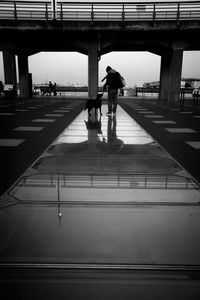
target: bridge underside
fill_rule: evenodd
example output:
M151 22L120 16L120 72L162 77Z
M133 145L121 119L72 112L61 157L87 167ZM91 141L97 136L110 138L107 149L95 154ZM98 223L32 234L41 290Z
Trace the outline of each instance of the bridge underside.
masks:
M179 101L183 51L200 49L200 41L196 38L199 34L200 30L200 21L182 22L178 24L174 21L150 22L146 21L134 22L121 22L115 21L98 22L80 21L60 22L56 20L47 21L26 21L0 20L1 48L4 54L5 83L16 83L15 66L11 67L8 61L13 61L12 56L26 57L41 51L76 51L88 56L88 76L89 98L95 98L98 90L98 61L101 55L114 51L148 51L161 56L160 83L160 99L161 103L165 103L169 102L173 103ZM21 59L19 65L22 75L19 79L25 82L20 84L23 88L20 93L22 97L29 95L28 91L25 92L28 73L28 67L22 64L28 64L28 59Z
M178 27L171 22L159 23L153 26L151 22L135 22L121 25L121 22L107 22L102 24L102 22L91 24L91 22L65 22L61 23L57 21L50 21L47 23L43 21L38 22L32 21L23 21L19 22L9 21L0 21L0 26L2 49L13 49L16 54L27 51L29 55L42 51L77 51L84 54L88 54L88 48L92 41L97 41L99 45L98 49L101 55L105 54L112 51L149 51L161 55L165 50L173 47L180 48L184 50L195 50L200 49L200 42L196 37L200 31L200 22L191 22L189 26L183 25Z

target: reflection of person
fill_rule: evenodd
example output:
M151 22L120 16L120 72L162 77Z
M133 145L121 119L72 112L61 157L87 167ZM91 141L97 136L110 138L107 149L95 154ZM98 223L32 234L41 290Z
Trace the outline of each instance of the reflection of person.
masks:
M117 138L117 130L116 132L117 126L116 115L112 115L114 116L109 116L108 120L107 133L107 142L108 144L116 146L117 151L119 151L123 148L124 144L125 143L121 140Z
M117 99L118 89L121 88L119 85L120 80L121 82L120 75L117 71L113 69L109 66L108 65L106 69L107 75L102 80L102 81L106 79L106 81L103 87L103 91L104 90L108 87L108 111L107 115L111 115L113 111L113 114L116 114L117 104Z

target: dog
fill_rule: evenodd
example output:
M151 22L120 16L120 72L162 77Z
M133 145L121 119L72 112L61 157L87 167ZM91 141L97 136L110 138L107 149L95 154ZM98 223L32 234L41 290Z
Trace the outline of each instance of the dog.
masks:
M95 110L95 116L97 113L98 108L100 112L100 115L102 115L101 109L102 105L102 99L103 93L99 93L101 94L98 94L95 100L91 99L87 100L84 110L88 109L88 114L91 115L90 112L94 107Z

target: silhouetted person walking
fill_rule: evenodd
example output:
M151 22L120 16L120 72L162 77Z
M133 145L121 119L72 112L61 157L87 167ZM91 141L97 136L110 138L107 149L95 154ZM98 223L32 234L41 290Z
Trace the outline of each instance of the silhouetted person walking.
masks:
M51 81L49 81L49 88L48 86L49 90L49 94L51 97L51 93L53 92L53 85Z
M104 91L108 86L108 110L107 115L116 114L117 106L117 101L118 89L122 88L123 86L120 73L113 69L109 66L106 67L107 76L102 79L103 82L106 78L106 83L104 84L103 89Z

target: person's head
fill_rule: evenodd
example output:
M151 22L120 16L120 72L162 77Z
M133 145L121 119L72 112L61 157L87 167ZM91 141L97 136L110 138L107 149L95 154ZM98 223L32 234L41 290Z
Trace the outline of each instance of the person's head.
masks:
M109 66L107 66L106 70L107 74L111 69L111 67Z

